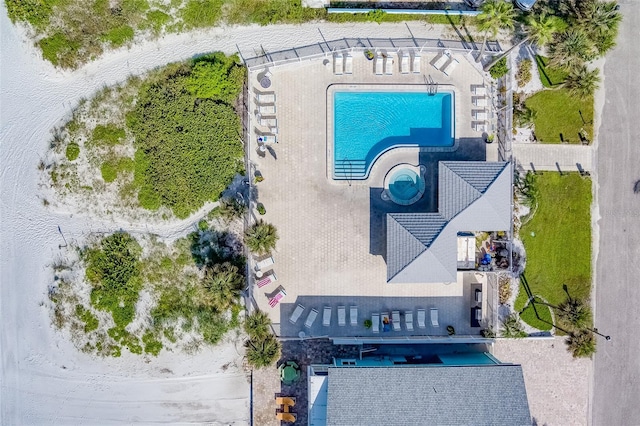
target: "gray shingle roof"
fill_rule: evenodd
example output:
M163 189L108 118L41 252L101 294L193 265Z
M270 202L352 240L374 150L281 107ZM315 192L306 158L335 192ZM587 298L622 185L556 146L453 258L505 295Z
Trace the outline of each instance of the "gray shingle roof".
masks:
M517 365L455 366L457 367L433 366L360 367L329 367L328 380L327 424L334 426L418 425L422 424L445 425L477 425L507 426L532 425L521 366Z
M510 168L507 162L447 161L439 163L439 182L438 213L400 213L387 215L387 281L393 283L450 282L457 280L456 243L457 233L467 231L506 231L510 228L512 194Z

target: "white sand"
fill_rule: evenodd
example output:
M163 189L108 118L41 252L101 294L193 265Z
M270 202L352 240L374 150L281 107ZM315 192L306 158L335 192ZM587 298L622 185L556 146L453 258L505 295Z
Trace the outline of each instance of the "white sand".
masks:
M59 246L64 241L58 231L59 225L68 241L80 241L91 232L124 229L131 232L152 232L169 239L185 235L198 220L198 214L184 221L154 223L104 219L96 220L78 213L75 205L54 211L43 206L38 186L37 164L47 151L51 128L62 124L82 97L90 98L101 87L123 81L130 74L139 74L154 67L214 50L236 52L238 45L245 56L251 56L263 46L268 50L315 43L342 37L410 37L406 24L309 24L301 26L237 27L167 36L160 40L113 52L77 71L59 71L43 60L25 32L10 24L2 1L1 36L1 176L0 304L2 371L1 424L57 424L173 423L247 424L249 420L249 385L241 364L240 349L229 343L205 350L194 356L164 351L150 360L124 352L121 359L101 359L78 352L65 335L53 330L45 303L51 278L50 263L61 255ZM442 28L411 22L409 26L416 37L439 37Z

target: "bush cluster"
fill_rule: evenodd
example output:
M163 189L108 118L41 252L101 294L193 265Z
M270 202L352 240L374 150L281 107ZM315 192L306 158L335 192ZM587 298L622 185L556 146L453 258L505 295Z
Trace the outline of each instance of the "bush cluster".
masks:
M72 142L67 145L66 150L66 157L69 161L73 161L78 158L80 152L80 148L78 144L74 142Z
M498 79L502 77L508 73L509 69L507 65L507 59L508 58L504 57L494 65L489 70L490 74L494 79Z
M246 355L248 363L255 368L262 368L273 364L280 357L281 351L281 344L270 331L271 321L266 313L256 310L246 318L244 328L250 338L244 342L247 350Z
M518 71L516 75L516 79L519 87L523 87L531 81L532 75L532 61L528 59L520 61Z

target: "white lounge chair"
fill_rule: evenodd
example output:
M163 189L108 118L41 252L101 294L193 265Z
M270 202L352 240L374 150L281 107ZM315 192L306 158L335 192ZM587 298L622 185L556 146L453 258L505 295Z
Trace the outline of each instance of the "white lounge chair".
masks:
M409 62L410 58L408 52L404 51L403 50L400 62L400 72L403 74L408 74L410 71L409 66Z
M431 325L434 327L439 327L438 316L438 309L436 308L432 308L430 309L430 313Z
M488 103L487 104L487 99L483 96L473 96L472 98L472 102L474 106L482 107L486 107Z
M480 289L475 289L474 296L474 298L475 302L480 303L482 302L482 290Z
M414 330L413 323L413 311L405 311L405 323L407 331L412 331Z
M300 304L299 303L293 312L289 320L292 324L295 324L298 320L306 308Z
M487 91L486 90L485 86L481 85L475 85L472 87L473 93L474 94L480 96L486 96Z
M356 326L358 323L358 310L357 306L351 306L350 309L350 325L352 326Z
M336 53L333 58L334 72L335 75L342 75L343 73L343 57L342 53Z
M442 71L445 75L450 76L453 72L459 63L455 58L451 57L449 61L447 63L442 70Z
M255 268L256 270L260 270L272 265L275 263L273 258L274 257L270 256L261 260L256 263Z
M276 127L277 125L277 119L274 117L265 117L259 116L258 118L261 126L270 127Z
M421 71L421 58L420 54L416 52L413 56L412 65L412 72L415 73L420 73Z
M376 76L377 75L382 75L383 73L383 57L378 53L374 61L374 67Z
M392 322L394 331L399 331L401 330L400 315L399 311L392 311Z
M338 325L341 326L345 326L346 324L346 310L345 306L338 306L337 312L338 318Z
M372 320L371 318L372 324L372 329L373 333L379 333L380 321L380 315L376 313L374 314L372 314Z
M256 283L259 289L273 282L277 281L277 277L273 271L272 271L266 275L262 276Z
M344 67L344 73L350 75L353 73L353 59L352 55L349 53L345 56Z
M278 305L278 304L286 295L286 291L282 287L279 292L273 297L269 300L269 306L273 308Z
M276 97L274 92L259 92L257 93L256 94L256 99L258 103L263 104L274 104L276 100Z
M307 328L311 328L316 319L318 314L318 310L314 309L312 309L309 313L305 322L304 325Z
M393 58L391 54L387 54L387 55L384 59L384 70L386 75L392 75L393 73Z
M323 315L323 326L330 326L332 309L332 308L328 306L324 308Z
M417 312L417 322L418 328L424 329L425 327L426 329L425 321L426 317L426 313L425 309L418 309Z
M270 104L272 105L258 105L258 113L262 115L272 115L276 113L276 108L274 104Z
M472 115L474 119L482 121L487 119L487 114L486 110L473 110L472 113Z
M487 128L486 121L473 121L472 123L472 127L474 131L479 132L485 132Z
M274 144L277 143L277 139L276 135L272 134L260 134L258 137L258 143L270 144Z
M442 70L441 69L450 58L448 54L441 52L432 62L432 66L438 70Z
M479 307L478 306L475 310L475 320L479 322L482 320L482 309Z

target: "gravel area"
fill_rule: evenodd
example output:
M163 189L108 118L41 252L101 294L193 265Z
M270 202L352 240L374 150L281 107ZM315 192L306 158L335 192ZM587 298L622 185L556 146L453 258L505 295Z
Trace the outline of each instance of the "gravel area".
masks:
M522 365L530 409L534 425L561 425L565 426L574 425L586 425L587 421L589 401L589 385L592 372L592 361L588 359L574 359L566 349L563 337L538 339L506 339L497 341L494 346L493 355L502 362L509 362Z

